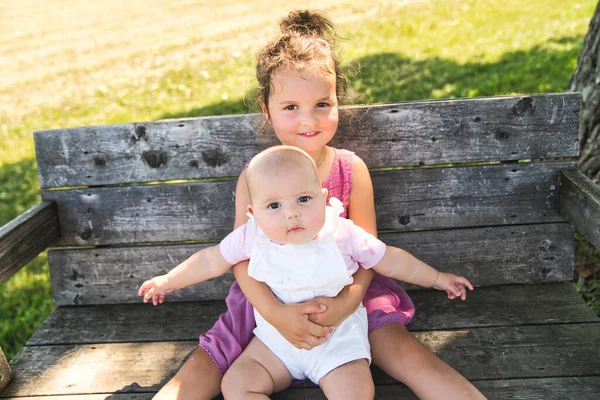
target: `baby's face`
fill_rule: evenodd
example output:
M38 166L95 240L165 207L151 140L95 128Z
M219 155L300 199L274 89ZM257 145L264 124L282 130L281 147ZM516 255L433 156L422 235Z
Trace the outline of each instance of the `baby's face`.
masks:
M252 185L252 203L249 207L249 211L253 214L258 225L268 238L279 243L301 244L315 239L325 223L326 194L312 174L302 169L295 169L291 171L272 172L263 177L256 177Z

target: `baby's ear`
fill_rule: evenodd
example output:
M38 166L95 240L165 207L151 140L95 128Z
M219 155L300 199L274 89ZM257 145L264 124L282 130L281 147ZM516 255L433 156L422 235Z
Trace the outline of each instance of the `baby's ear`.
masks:
M328 193L328 189L324 188L322 188L322 191L325 199L327 199Z

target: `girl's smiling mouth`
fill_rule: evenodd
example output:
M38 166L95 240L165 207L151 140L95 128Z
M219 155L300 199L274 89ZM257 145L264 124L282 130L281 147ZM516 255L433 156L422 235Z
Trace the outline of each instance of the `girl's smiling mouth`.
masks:
M319 131L310 131L312 132L307 132L299 133L300 136L307 137L313 137L319 134L321 132Z

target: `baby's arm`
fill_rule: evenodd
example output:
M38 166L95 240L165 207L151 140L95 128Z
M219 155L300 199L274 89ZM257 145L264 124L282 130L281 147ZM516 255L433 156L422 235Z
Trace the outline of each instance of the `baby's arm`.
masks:
M440 272L412 255L404 250L387 245L385 253L380 262L372 267L375 271L383 275L405 282L425 287L432 287L436 289L446 291L450 300L459 297L464 301L466 298L466 287L473 291L473 286L466 278L449 273Z
M163 302L166 293L214 278L223 274L232 266L226 261L221 253L219 246L211 246L197 252L180 264L166 274L157 276L143 283L139 289L138 296L144 296L145 303L152 299L152 303L156 305Z

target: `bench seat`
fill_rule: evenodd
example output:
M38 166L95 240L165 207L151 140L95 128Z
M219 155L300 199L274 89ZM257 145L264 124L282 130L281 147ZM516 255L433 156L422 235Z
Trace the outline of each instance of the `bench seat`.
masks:
M417 308L417 313L409 328L419 340L470 380L489 398L506 398L510 397L556 399L568 397L580 399L596 399L600 389L600 360L596 349L600 341L600 320L582 300L569 282L558 283L501 285L477 288L465 302L447 300L442 292L430 290L411 290L410 294ZM15 376L0 398L78 399L82 398L149 399L174 375L189 353L197 347L198 334L208 329L225 309L224 301L166 303L157 307L146 304L132 304L58 307L11 363ZM377 398L415 398L407 388L373 367ZM309 382L273 397L280 399L323 398L321 391Z

